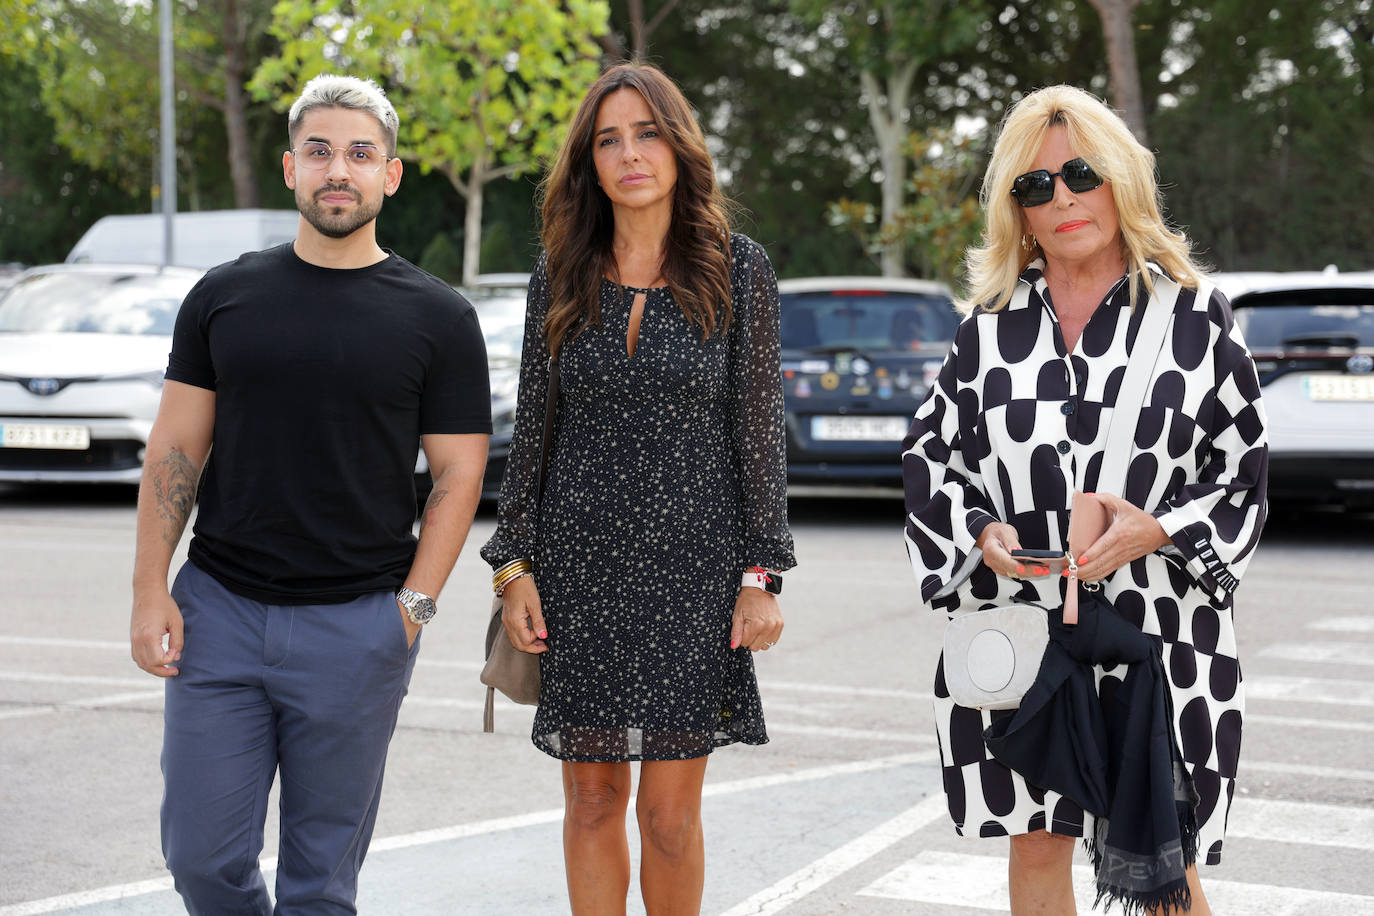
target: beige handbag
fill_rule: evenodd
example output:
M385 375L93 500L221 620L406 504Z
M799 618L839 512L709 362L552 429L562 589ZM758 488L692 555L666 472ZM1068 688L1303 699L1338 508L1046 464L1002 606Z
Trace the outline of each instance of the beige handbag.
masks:
M485 663L479 681L487 687L483 715L483 732L494 732L494 694L498 689L511 700L521 705L538 705L540 685L539 654L522 652L511 643L502 623L503 599L499 595L494 597L484 644ZM555 357L549 360L549 379L546 402L541 460L534 484L534 502L537 517L543 481L547 468L560 382L559 364Z
M499 596L494 596L491 616L485 639L485 653L486 661L479 679L487 688L483 719L483 732L494 732L494 693L498 689L511 700L521 705L537 705L540 686L539 655L517 650L511 643L502 623L503 599Z

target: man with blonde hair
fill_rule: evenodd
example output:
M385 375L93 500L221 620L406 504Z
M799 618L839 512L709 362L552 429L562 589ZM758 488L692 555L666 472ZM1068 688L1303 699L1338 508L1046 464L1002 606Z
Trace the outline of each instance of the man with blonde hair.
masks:
M376 217L401 180L396 113L378 85L353 77L319 76L309 82L290 110L283 173L301 214L296 240L213 268L188 295L178 315L159 414L149 440L139 501L131 638L132 655L141 668L166 680L161 845L189 913L316 914L355 913L356 880L373 831L388 746L419 647L419 634L466 538L479 496L491 423L485 351L473 308L451 288L376 244ZM269 791L278 772L282 781L275 911L258 864ZM416 443L422 444L435 479L417 541L413 534ZM191 512L205 470L188 560L168 590L170 560Z

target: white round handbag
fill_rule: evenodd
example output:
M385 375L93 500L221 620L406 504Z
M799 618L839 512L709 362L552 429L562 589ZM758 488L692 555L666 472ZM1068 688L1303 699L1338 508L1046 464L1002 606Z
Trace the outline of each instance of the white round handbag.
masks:
M974 708L997 709L1015 709L1036 678L1048 641L1048 618L1045 610L1030 604L1016 604L958 615L949 621L944 634L943 651L944 678L950 696L957 705Z

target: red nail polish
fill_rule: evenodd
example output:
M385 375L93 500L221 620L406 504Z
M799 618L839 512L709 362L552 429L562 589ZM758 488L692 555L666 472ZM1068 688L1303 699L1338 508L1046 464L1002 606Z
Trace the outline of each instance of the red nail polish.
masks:
M738 640L731 640L731 649L737 649L740 644Z
M540 629L537 634L540 639L547 639L547 631L543 629Z
M1017 574L1024 574L1026 568L1022 565L1017 565L1016 570Z

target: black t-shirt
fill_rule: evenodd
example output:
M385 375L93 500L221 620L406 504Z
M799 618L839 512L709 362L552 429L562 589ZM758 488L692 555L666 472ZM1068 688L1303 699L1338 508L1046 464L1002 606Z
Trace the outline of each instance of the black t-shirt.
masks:
M189 554L191 560L237 594L271 604L335 603L403 584L415 553L413 470L422 434L491 433L490 394L485 348L473 307L452 288L394 254L368 268L333 270L301 261L289 243L213 268L188 294L178 314L166 378L216 392L213 440Z

